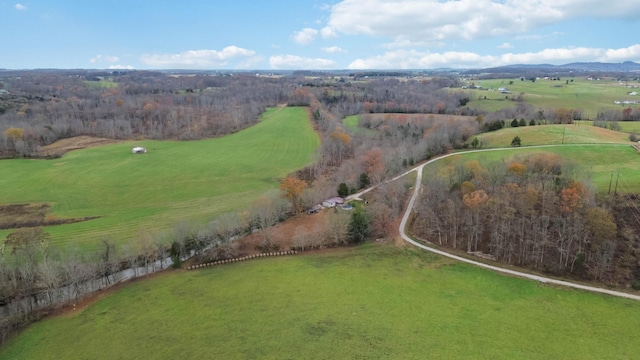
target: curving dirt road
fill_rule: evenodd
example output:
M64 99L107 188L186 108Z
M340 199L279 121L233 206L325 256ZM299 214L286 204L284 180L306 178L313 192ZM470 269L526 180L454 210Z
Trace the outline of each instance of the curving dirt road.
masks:
M498 148L490 149L474 150L448 154L428 161L388 181L393 181L417 170L417 175L413 193L408 206L402 218L399 230L401 237L407 242L422 249L447 257L470 264L502 273L550 284L563 286L620 297L636 300L640 300L640 296L622 292L560 280L550 278L517 271L487 264L451 254L415 241L411 237L406 234L405 229L411 213L420 192L422 179L423 168L427 165L450 156L477 152L496 151L513 150L513 148ZM561 147L562 146L584 146L587 144L570 144L566 145L550 145L530 146L525 148ZM348 199L358 198L378 186L376 185L351 196ZM591 145L602 145L600 144L588 144Z

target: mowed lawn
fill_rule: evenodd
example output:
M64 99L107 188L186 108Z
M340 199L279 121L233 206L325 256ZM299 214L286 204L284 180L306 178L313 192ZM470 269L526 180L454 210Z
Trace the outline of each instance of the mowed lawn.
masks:
M101 215L100 219L65 225L47 227L55 243L64 245L77 244L84 248L107 237L122 242L143 232L152 233L171 229L181 221L202 223L223 212L244 209L268 190L277 188L279 179L313 161L312 155L319 144L319 138L312 128L306 108L286 108L268 109L257 125L234 134L220 138L197 141L138 141L74 151L57 160L0 160L0 204L35 202L45 202L53 204L53 214L61 219ZM131 154L131 148L138 145L148 148L147 154Z
M478 107L488 111L495 111L507 107L515 106L516 102L505 98L515 97L524 92L524 101L542 109L553 108L579 109L583 111L583 119L594 119L597 115L598 111L616 109L622 110L624 106L613 104L617 100L638 100L636 96L630 96L626 94L633 90L621 84L614 79L606 78L599 81L588 81L585 77L561 77L561 81L556 81L540 79L534 82L515 79L501 79L473 81L476 85L480 85L486 90L455 90L459 91L465 91L472 101L467 104L471 107ZM510 94L504 94L499 91L489 91L485 89L496 90L502 86L509 90ZM637 84L637 82L629 82L629 84ZM513 80L513 84L508 83Z
M133 283L85 309L35 324L0 350L0 359L131 359L154 358L207 359L603 359L635 359L640 352L640 302L542 285L538 283L500 275L413 249L386 245L371 244L323 254L270 258L187 272L170 272L154 278Z

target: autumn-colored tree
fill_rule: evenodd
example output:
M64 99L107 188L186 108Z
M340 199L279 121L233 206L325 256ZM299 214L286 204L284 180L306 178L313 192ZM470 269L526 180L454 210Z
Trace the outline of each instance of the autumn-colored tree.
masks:
M8 128L5 132L5 136L13 140L14 141L22 139L24 133L23 129L19 128Z
M307 186L307 182L294 177L288 177L282 181L279 186L283 194L283 196L291 202L296 213L300 213L300 197Z
M384 175L385 169L383 160L382 151L380 148L373 148L365 153L362 159L365 170L371 180L375 183L377 183L381 181Z
M474 180L482 181L488 174L487 170L483 168L477 160L471 160L473 161L468 161L464 163L464 167L470 172Z
M484 190L480 189L464 195L463 200L464 204L471 210L475 210L486 201L488 200L488 195Z
M472 182L468 181L465 181L461 184L460 189L462 194L465 195L469 194L477 190L475 186Z
M560 195L560 210L564 213L571 213L575 209L579 207L581 198L579 193L577 189L573 188L566 188L561 190Z
M526 171L526 165L520 163L514 162L509 165L508 169L509 173L515 175L520 176L520 177L524 175Z
M338 140L345 146L347 146L351 143L351 139L350 135L346 134L342 129L337 129L337 130L333 132L330 134L330 138Z
M573 122L574 116L574 110L572 109L560 108L556 110L556 121L561 124L569 124Z
M607 210L600 207L591 207L586 212L585 222L588 230L590 231L594 238L602 241L614 239L617 230L617 226L611 214Z

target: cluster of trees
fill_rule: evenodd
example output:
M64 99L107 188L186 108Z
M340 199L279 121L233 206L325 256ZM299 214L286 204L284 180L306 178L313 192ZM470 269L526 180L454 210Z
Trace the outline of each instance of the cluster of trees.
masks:
M466 107L466 95L445 88L459 86L454 78L441 77L426 81L403 81L381 78L350 82L321 78L310 80L295 76L272 78L238 74L234 76L171 76L160 73L135 71L108 75L110 85L70 72L40 72L13 74L1 80L11 94L0 97L0 151L7 155L38 153L38 147L74 135L92 135L113 138L148 137L152 138L196 139L231 133L255 123L266 107L282 103L306 106L323 140L314 164L284 179L279 190L262 196L247 212L222 215L203 226L179 223L171 234L141 234L122 247L106 240L93 251L61 251L50 245L47 235L39 228L19 230L11 235L0 254L0 302L2 311L10 311L0 328L7 329L31 317L40 305L69 300L118 280L119 269L131 268L136 276L155 270L169 256L175 265L195 254L202 262L240 256L236 238L258 230L263 238L259 248L267 252L278 248L273 238L273 225L338 193L345 195L372 184L381 183L422 160L466 145L473 135L496 124L505 125L505 119L527 119L524 123L568 123L581 117L580 111L563 109L538 110L525 103L488 115ZM567 166L548 154L504 164L493 164L483 168L477 163L454 162L442 170L446 177L430 177L413 225L415 234L444 246L488 253L503 261L559 273L585 274L598 279L610 279L618 268L619 246L615 234L620 232L607 206L596 202L590 186L580 183ZM293 235L293 246L302 249L334 246L387 236L396 227L395 220L402 211L409 187L405 182L388 182L371 195L368 206L328 214L327 221L312 229L297 229ZM358 131L342 126L342 118L361 113ZM440 115L420 115L411 113L431 113ZM465 118L452 115L471 115Z
M564 162L555 154L543 153L512 161L486 164L484 168L477 160L464 162L460 159L450 161L436 174L426 176L425 191L416 210L412 231L421 238L445 246L473 253L480 252L491 255L500 261L541 270L560 275L573 274L607 282L634 283L634 265L629 252L629 243L618 236L624 230L616 223L611 204L596 200L595 194L588 182L582 181L571 165ZM621 279L620 268L630 269Z
M60 139L80 135L87 135L121 139L128 139L140 136L157 139L197 139L228 134L254 124L266 107L287 101L286 95L289 91L285 83L248 75L240 75L232 77L210 76L177 77L153 72L134 72L118 76L110 76L111 82L86 81L84 77L51 73L30 72L5 79L6 86L10 91L10 96L4 95L0 100L4 109L0 116L0 129L2 133L0 150L6 155L37 154L39 147ZM21 129L19 134L9 129Z

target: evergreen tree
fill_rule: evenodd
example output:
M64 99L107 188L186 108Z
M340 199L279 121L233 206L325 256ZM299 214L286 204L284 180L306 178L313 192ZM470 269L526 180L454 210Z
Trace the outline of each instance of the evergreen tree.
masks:
M512 139L511 146L517 147L521 146L521 140L519 136L517 136Z

